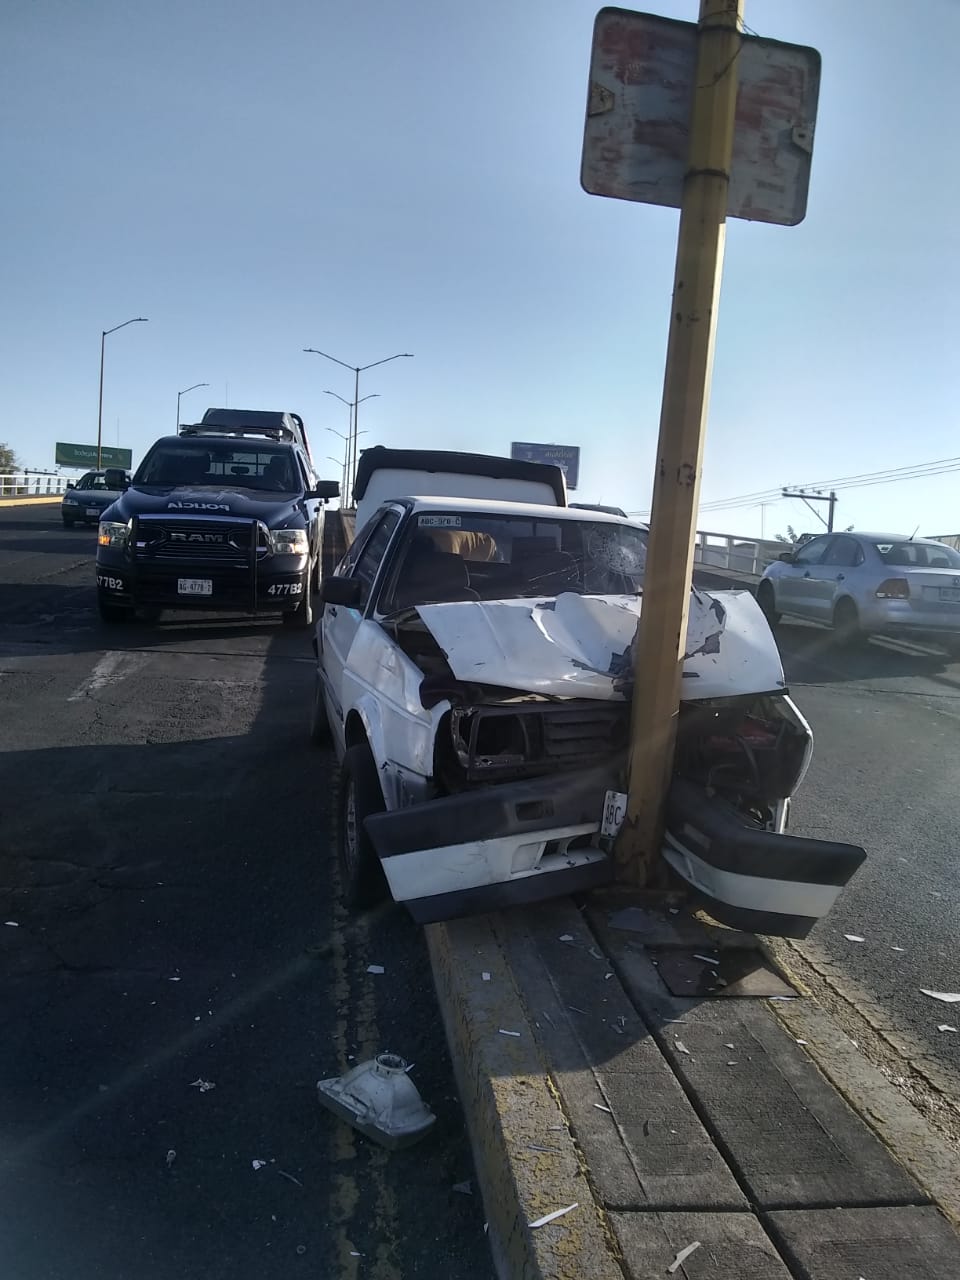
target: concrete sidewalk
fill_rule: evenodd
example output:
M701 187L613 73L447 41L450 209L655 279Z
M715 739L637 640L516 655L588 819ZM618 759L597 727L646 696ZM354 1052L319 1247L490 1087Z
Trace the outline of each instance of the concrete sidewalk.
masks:
M809 1000L773 969L757 940L672 911L665 897L634 905L612 894L580 909L570 900L427 928L436 985L468 1121L498 1275L508 1280L530 1277L646 1280L671 1274L683 1280L886 1280L960 1277L960 1239L945 1214L960 1219L960 1161ZM559 1210L569 1210L541 1226L530 1225Z

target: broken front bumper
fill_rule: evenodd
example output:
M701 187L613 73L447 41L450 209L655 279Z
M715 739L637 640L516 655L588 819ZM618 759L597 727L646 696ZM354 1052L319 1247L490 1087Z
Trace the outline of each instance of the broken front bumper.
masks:
M381 861L394 900L405 903L417 923L429 923L587 890L610 882L614 876L612 858L595 845L606 791L618 789L618 763L589 770L474 790L366 818L365 828Z

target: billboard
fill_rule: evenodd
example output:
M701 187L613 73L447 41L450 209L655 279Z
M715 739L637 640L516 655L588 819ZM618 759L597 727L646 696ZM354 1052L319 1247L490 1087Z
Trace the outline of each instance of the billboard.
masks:
M574 491L578 485L580 451L579 446L570 446L525 442L513 442L511 446L511 459L522 460L559 466L564 472L567 488Z
M55 464L75 468L97 468L97 446L57 442L55 446ZM129 470L132 465L132 450L114 447L101 446L101 466L106 467L115 467Z

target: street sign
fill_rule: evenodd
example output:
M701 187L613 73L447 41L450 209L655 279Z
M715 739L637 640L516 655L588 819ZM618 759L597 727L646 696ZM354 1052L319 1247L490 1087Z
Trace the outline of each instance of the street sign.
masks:
M511 446L511 459L522 460L559 466L564 472L566 485L569 490L576 490L578 482L580 450L578 446L569 446L524 442L513 442Z
M97 446L57 442L55 446L55 464L75 468L97 468ZM132 465L132 451L128 449L104 446L100 450L102 467L114 467L129 470Z
M587 193L679 208L688 166L688 148L697 55L697 24L615 8L603 8L595 20L580 183ZM742 34L736 65L738 84L733 153L727 216L793 226L805 218L820 79L820 55L815 49Z

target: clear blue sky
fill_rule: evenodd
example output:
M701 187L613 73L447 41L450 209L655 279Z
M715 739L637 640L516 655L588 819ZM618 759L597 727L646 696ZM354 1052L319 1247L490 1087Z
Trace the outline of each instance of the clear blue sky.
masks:
M360 393L381 393L361 409L362 442L506 451L514 438L582 445L581 500L647 506L670 302L677 213L584 195L578 175L594 2L369 0L362 4L248 0L6 0L0 24L1 175L0 355L4 401L0 433L27 466L52 466L54 442L95 440L100 331L139 314L150 318L108 338L103 439L142 451L174 426L177 389L209 381L183 401L186 420L227 396L231 406L296 409L306 417L317 455L338 454L348 411L322 391L352 395L352 375L300 349L314 345L359 365L404 350L416 355L365 375ZM746 22L759 33L819 48L823 71L808 218L797 229L730 223L702 500L960 455L957 404L960 274L957 156L960 92L953 59L960 40L958 0L926 0L914 9L892 0L747 0ZM843 524L960 532L959 475L846 492L837 516ZM760 533L759 508L702 516L701 527ZM767 508L766 530L816 527L797 503ZM697 0L659 0L658 13L695 19Z

